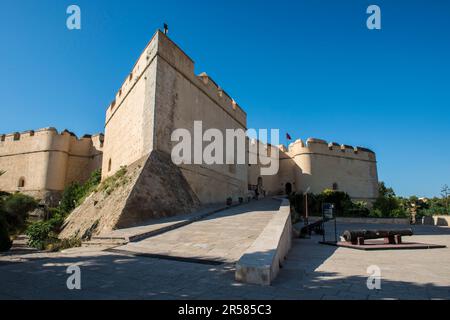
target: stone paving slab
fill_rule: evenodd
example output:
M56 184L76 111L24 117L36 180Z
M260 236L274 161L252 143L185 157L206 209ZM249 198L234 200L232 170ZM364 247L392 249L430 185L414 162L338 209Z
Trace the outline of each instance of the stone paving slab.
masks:
M183 227L151 238L117 247L116 249L134 253L196 259L229 262L234 262L238 260L249 246L250 247L278 210L280 205L280 201L268 198L259 201L255 201L241 206L228 209L210 216L207 218L193 223Z
M279 299L300 300L323 299L341 300L382 299L450 299L450 249L365 252L317 244L321 236L314 236L310 239L296 239L284 266L275 282L270 286L262 286L239 283L234 280L234 264L224 264L219 266L131 256L105 252L95 248L80 248L68 250L64 253L39 253L24 255L16 258L15 262L5 255L0 255L0 299L215 299L219 300L238 299L251 299L264 300ZM411 241L439 243L450 246L450 228L442 228L431 226L413 227L416 234ZM80 265L81 271L81 291L71 291L66 288L67 267L74 264ZM366 285L367 277L367 265L380 265L382 273L381 290L368 290ZM368 228L363 225L338 225L340 230L348 228Z
M137 241L163 233L187 225L191 223L205 218L211 215L231 207L221 204L215 204L213 205L209 205L203 206L194 212L193 213L177 216L154 220L148 222L139 226L115 230L109 233L108 233L93 237L93 241L101 239L122 239L128 242L132 242Z
M307 288L309 293L320 292L325 293L324 299L450 299L450 248L423 250L377 251L362 251L317 244L323 237L313 235L311 239L295 239L293 248L285 265L274 285L288 289L299 288ZM412 227L415 235L407 238L414 242L434 243L450 246L450 228L441 228L421 226L408 226L346 224L340 223L338 227L338 234L342 234L346 229L376 229ZM370 266L379 266L381 273L381 290L368 290L366 283L369 275L366 270Z

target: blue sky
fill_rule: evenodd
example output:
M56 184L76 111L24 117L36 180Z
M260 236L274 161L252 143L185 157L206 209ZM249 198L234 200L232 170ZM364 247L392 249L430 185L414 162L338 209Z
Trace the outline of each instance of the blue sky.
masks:
M367 1L283 0L161 1L43 0L3 0L0 12L0 34L2 42L0 54L0 90L2 101L0 112L0 132L4 133L53 126L61 130L67 128L80 135L103 131L104 115L107 106L155 30L167 22L170 27L170 35L196 63L196 73L207 71L248 113L248 128L282 128L283 137L287 131L294 139L314 137L336 142L369 147L377 153L379 176L400 195L434 196L439 194L441 186L450 180L450 1ZM71 4L80 5L82 12L82 31L69 31L66 27L66 8ZM366 28L366 8L371 4L379 4L382 14L382 31L371 31Z

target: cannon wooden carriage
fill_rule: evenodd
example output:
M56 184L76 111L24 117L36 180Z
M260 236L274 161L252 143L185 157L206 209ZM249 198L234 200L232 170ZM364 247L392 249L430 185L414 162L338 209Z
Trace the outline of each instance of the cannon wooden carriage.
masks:
M343 237L345 241L350 242L354 245L364 245L366 240L372 240L384 238L384 244L402 244L402 236L412 236L413 234L412 229L402 229L400 230L348 230L343 233Z

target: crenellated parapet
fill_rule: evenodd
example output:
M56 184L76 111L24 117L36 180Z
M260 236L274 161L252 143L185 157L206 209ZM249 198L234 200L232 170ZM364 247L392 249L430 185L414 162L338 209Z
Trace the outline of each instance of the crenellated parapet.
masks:
M103 134L89 135L85 135L79 139L73 132L66 129L60 132L55 128L50 127L34 130L30 130L0 135L0 157L32 153L35 152L44 152L59 151L81 156L92 156L102 152L104 138Z
M106 110L106 124L121 106L124 101L140 80L147 81L151 81L150 76L147 71L152 64L159 58L163 61L168 64L187 79L195 86L202 91L219 106L225 110L230 115L242 124L246 125L246 113L231 96L226 93L210 76L205 73L196 75L194 71L195 65L194 61L181 49L176 44L160 31L158 29L141 54L139 58L117 92L113 100Z
M298 169L295 179L295 185L298 191L303 192L308 189L313 193L320 193L325 189L329 189L341 191L348 193L352 199L370 202L374 200L377 196L378 184L377 163L375 154L372 150L362 147L355 147L350 145L337 143L315 138L308 138L305 143L302 139L297 140L289 145L288 154L294 162Z
M308 138L305 144L302 139L297 140L289 145L289 153L291 157L295 157L301 155L312 154L316 154L326 156L342 157L346 157L355 159L371 161L375 161L376 157L375 153L371 150L367 148L356 146L358 147L354 147L349 145L336 143L337 142L328 142L324 140L315 138Z
M35 130L31 130L0 135L0 169L6 172L0 177L0 189L9 192L22 192L42 200L47 203L54 205L56 204L62 191L68 185L76 181L81 182L86 181L94 170L101 168L103 141L103 134L85 135L80 138L67 129L60 132L52 127Z
M242 123L246 123L246 113L231 96L214 81L208 74L204 72L197 76L200 87L203 91L226 111Z

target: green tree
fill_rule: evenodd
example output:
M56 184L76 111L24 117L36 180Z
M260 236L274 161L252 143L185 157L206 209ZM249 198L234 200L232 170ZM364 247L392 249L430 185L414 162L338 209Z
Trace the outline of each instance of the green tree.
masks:
M386 187L385 183L383 182L379 182L378 190L379 194L379 196L385 198L396 197L396 195L393 189L389 187Z
M70 239L70 241L61 241L57 238L59 233L67 215L83 202L86 197L96 191L101 179L101 171L97 170L91 174L91 177L83 184L73 183L64 189L59 206L56 208L50 208L50 219L34 223L29 226L26 233L29 237L29 245L38 249L51 248L56 250L80 245L81 241L74 239Z
M386 186L384 182L379 182L379 194L376 200L373 205L373 209L376 210L377 214L380 214L385 217L390 217L394 212L396 216L400 215L398 210L401 209L401 204L399 199L396 195L393 189Z
M25 230L29 212L35 209L38 205L37 201L33 198L23 194L17 193L8 195L2 197L0 204L0 214L3 218L7 225L8 230L10 234L14 235L22 232Z

